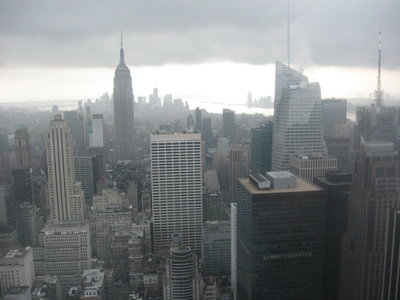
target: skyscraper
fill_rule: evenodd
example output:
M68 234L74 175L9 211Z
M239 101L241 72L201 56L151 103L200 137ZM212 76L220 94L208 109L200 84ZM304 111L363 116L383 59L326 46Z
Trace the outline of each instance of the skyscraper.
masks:
M100 148L104 147L104 142L103 121L103 115L101 114L93 114L92 119L92 130L90 134L90 148Z
M202 112L198 106L195 110L195 125L194 127L195 131L199 132L202 131Z
M342 255L341 244L344 232L346 231L348 218L348 207L350 186L352 178L352 174L339 171L330 171L323 177L314 178L314 183L323 188L326 194L326 225L325 238L326 244L325 248L324 269L323 291L324 295L323 300L338 300L340 266L340 260Z
M129 68L126 66L124 58L124 52L122 44L122 38L121 38L120 61L115 71L113 95L114 111L115 137L116 138L115 145L116 160L126 160L133 159L134 155L134 109L133 107L134 103L132 85L132 80Z
M321 299L325 220L324 216L325 206L324 193L322 189L297 177L286 171L281 172L268 172L262 181L255 176L239 179L237 193L237 299L263 300L268 299Z
M223 136L227 138L231 144L235 142L236 129L235 116L235 111L228 109L223 109Z
M64 119L66 120L71 131L71 134L74 140L74 145L76 148L75 150L79 152L84 150L85 146L84 127L84 119L80 108L80 111L76 110L68 111L64 111L63 114Z
M50 218L59 221L78 221L83 219L85 213L84 198L84 194L80 184L75 182L74 165L72 143L71 133L66 121L61 119L61 115L56 115L54 120L50 122L46 145L47 159L49 190Z
M154 223L153 228L154 247L156 252L163 247L169 247L171 240L171 235L175 232L181 233L182 237L182 244L189 247L193 250L201 251L202 225L202 167L201 144L201 135L196 133L192 134L178 133L158 133L160 134L150 134L152 202L152 207Z
M14 138L14 145L15 163L12 172L14 195L15 199L19 204L25 202L33 203L33 192L32 172L31 165L31 154L30 137L26 127L23 125L19 125L15 131Z
M244 146L239 144L236 144L231 146L229 152L229 189L231 198L231 202L235 201L236 189L236 182L237 178L245 176L245 153Z
M275 90L274 111L274 115L275 115L280 102L282 96L282 92L283 88L289 86L293 84L297 85L300 81L307 81L307 77L293 69L285 65L278 61L276 63L275 86Z
M94 168L93 164L94 158L91 156L75 156L74 159L75 179L80 182L85 196L85 200L88 205L93 204L92 200L94 192L95 183L94 178Z
M166 269L163 282L164 295L164 299L169 300L201 300L201 295L202 281L198 266L198 257L189 247L185 247L182 245L181 236L178 232L172 235L172 240L170 248L170 253L166 261Z
M272 154L272 170L276 171L288 169L290 156L298 154L320 154L326 152L323 139L322 124L322 112L320 87L318 83L309 83L307 77L298 73L290 68L277 63L276 92L276 99L274 115L273 141ZM279 70L284 73L279 74Z
M273 122L260 123L260 127L251 129L251 146L250 144L251 152L251 162L250 169L252 173L260 173L264 174L266 172L271 171L272 155L272 146L273 126Z
M388 222L388 210L400 208L400 165L398 153L391 142L382 142L376 141L362 141L356 161L354 178L350 190L348 227L343 239L343 252L340 273L340 286L339 295L340 299L380 299L382 292L384 264L386 230Z
M14 149L16 157L16 163L14 169L23 169L30 168L31 166L31 154L30 137L27 128L23 125L19 125L17 129L15 130L14 139Z
M323 131L324 137L332 138L336 136L336 131L338 130L338 126L346 124L347 104L347 99L327 99L322 101L322 105L323 127Z
M400 295L399 285L400 283L400 271L399 267L400 259L400 212L397 208L388 212L388 224L386 232L385 259L382 298L380 299L384 300L399 299Z

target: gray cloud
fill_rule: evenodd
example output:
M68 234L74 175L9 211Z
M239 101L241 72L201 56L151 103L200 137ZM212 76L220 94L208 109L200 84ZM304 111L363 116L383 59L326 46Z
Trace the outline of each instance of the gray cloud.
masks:
M167 0L120 0L114 1L84 0L56 1L52 0L30 1L1 0L0 5L0 66L7 67L35 66L46 67L60 66L79 67L111 67L116 66L119 46L119 31L123 30L127 60L130 65L160 65L170 63L181 63L186 64L217 61L230 61L257 64L270 63L277 59L286 61L286 0ZM293 63L305 65L354 66L375 67L376 63L378 25L383 26L384 68L400 69L400 3L396 1L353 0L347 1L321 0L292 0L291 16L292 58Z

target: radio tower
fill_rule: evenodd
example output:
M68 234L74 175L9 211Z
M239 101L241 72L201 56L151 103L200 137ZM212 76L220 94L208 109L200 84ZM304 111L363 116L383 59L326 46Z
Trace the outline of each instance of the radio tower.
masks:
M289 68L290 66L290 0L288 0L287 3L287 64Z
M381 28L379 28L379 40L378 59L378 70L377 85L377 89L375 92L375 102L378 107L382 106L383 104L383 92L381 86L381 54L382 50L381 35Z

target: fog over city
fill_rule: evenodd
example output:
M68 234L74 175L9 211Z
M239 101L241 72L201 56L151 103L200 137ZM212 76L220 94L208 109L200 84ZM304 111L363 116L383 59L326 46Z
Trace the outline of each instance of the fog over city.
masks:
M400 1L352 0L114 0L0 0L0 300L389 300L400 299L400 55Z
M268 95L273 96L274 64L276 59L287 63L287 2L279 0L259 1L165 1L161 2L145 1L64 1L56 3L52 1L5 1L0 2L0 83L2 87L0 102L58 99L80 99L97 97L105 91L111 92L112 83L109 79L119 47L119 33L123 31L125 48L129 51L126 58L127 64L133 68L135 96L146 95L156 86L164 93L173 93L188 98L193 105L201 98L211 102L241 103L248 91L260 97ZM313 80L321 82L323 97L336 97L369 98L370 90L376 79L378 31L382 27L384 89L391 97L399 98L400 62L398 55L400 51L400 27L398 23L400 16L400 4L396 1L376 1L354 0L344 2L325 0L300 0L290 2L290 43L291 63L304 72Z

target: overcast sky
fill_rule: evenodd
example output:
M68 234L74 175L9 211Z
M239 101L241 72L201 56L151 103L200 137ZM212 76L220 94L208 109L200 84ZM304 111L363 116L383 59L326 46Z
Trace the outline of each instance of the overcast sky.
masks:
M117 64L119 44L119 32L123 31L127 62L132 69L136 91L146 93L149 86L161 85L169 90L164 93L186 93L177 81L182 79L182 70L194 76L186 79L203 80L204 84L198 87L191 81L192 92L205 95L224 94L220 91L203 91L208 88L206 74L196 74L204 66L211 66L211 71L223 75L228 62L230 67L229 72L239 72L238 82L243 78L243 90L255 89L260 92L268 93L273 85L273 69L270 65L276 60L287 61L286 20L287 1L283 0L162 0L120 1L80 0L58 1L51 0L29 1L1 0L0 8L0 101L24 99L44 99L61 97L94 97L105 91L112 92L112 70ZM327 0L291 0L291 57L294 64L315 75L325 72L325 79L313 77L329 90L337 91L337 95L326 96L343 96L351 88L346 86L341 93L333 82L329 87L329 80L338 82L345 77L348 83L349 72L354 72L354 85L363 77L370 85L376 78L378 33L379 23L382 28L383 54L383 85L386 91L396 97L400 97L400 1L354 0L347 1ZM355 85L356 92L349 96L367 96L376 86L364 86L365 90ZM62 91L69 81L75 90ZM265 70L265 79L251 77L262 76ZM225 89L230 86L222 82L221 86ZM326 75L326 70L332 70L332 75ZM258 82L253 87L248 82ZM80 78L81 87L75 81ZM142 74L147 78L136 78ZM165 72L168 80L162 76Z

